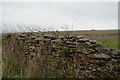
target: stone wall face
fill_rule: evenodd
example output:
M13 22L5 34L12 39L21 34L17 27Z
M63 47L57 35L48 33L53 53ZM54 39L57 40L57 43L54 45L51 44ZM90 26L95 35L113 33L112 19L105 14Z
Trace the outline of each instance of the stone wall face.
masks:
M3 37L2 43L2 52L4 64L3 67L3 77L28 78L76 78L100 78L98 79L105 78L119 78L120 74L120 66L119 61L120 63L119 54L120 50L104 49L101 45L101 44L94 40L92 40L84 39L83 36L68 36L70 37L59 36L59 38L55 37L51 35L46 35L42 36L30 34L25 33L27 34L19 34L17 35L13 34L9 34Z

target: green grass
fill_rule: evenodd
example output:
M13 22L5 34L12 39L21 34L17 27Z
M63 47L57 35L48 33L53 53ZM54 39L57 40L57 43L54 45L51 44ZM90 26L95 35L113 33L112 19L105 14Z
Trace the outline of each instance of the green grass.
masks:
M117 30L97 30L93 31L89 30L83 30L79 31L75 31L72 33L77 34L118 34L119 31Z
M118 41L118 39L97 39L98 42L102 42L100 43L102 44L104 48L109 48L116 49L120 49L118 46L119 45L120 45L120 43Z

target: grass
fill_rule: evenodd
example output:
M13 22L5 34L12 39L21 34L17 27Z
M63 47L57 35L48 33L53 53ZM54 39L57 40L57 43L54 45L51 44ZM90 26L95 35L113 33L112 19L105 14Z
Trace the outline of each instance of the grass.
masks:
M73 31L73 34L101 34L99 35L108 34L118 34L119 31L117 30L97 30L93 31L89 30L80 30L76 31Z
M97 41L101 43L105 49L106 48L117 49L120 49L118 45L120 45L119 40L115 39L97 39Z

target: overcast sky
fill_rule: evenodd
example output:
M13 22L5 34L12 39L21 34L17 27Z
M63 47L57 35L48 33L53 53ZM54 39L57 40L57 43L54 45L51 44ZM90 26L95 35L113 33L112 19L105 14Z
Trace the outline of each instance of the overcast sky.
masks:
M73 26L73 29L76 30L82 30L99 29L117 29L118 27L118 3L116 2L5 2L3 3L2 4L2 22L8 25L22 24L27 25L33 24L36 25L41 25L44 27L49 27L57 29L60 29L60 26L66 25L66 24L70 26L70 27ZM11 29L16 28L11 26L9 29Z

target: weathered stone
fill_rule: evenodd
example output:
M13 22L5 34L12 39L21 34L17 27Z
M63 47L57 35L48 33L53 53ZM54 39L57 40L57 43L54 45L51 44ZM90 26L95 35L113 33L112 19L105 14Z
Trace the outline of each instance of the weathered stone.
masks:
M63 40L64 38L64 36L59 36L59 39Z
M54 40L57 39L55 36L51 35L44 35L43 37L46 39Z
M84 52L80 49L76 49L76 53L82 53Z
M120 50L113 50L112 53L114 55L120 55Z
M75 38L75 36L69 36L66 38L71 39Z
M57 53L53 53L51 54L55 57L59 57L60 55Z
M110 56L102 53L103 54L90 54L86 56L90 58L103 59L107 59L112 58Z
M95 68L91 70L93 71L93 72L97 70Z
M35 49L35 47L33 46L28 47L31 49Z
M82 39L84 37L82 36L75 36L79 39Z
M104 59L112 58L110 56L102 53L103 54L96 54L96 57L99 58L106 58Z
M32 39L36 39L36 36L31 36Z
M69 39L69 41L74 42L77 40L74 38L73 39Z
M74 45L68 45L69 48L76 48L76 46Z
M67 41L67 43L66 41L67 45L76 45L76 43L74 42Z
M91 40L89 42L92 44L94 44L98 41L95 40Z
M93 67L88 67L89 70L93 69L91 68Z
M26 37L24 36L26 35L23 34L19 35L19 37Z
M59 39L54 40L50 41L53 43L58 43L62 41Z
M96 58L96 55L94 54L90 54L88 55L87 56L87 57L92 58Z
M90 42L86 42L86 43L89 47L93 46Z
M79 54L79 57L83 58L87 56L84 54Z
M39 37L34 40L39 41L40 41L44 39L45 38Z
M79 39L78 42L85 43L83 42L88 42L90 40L86 39Z

